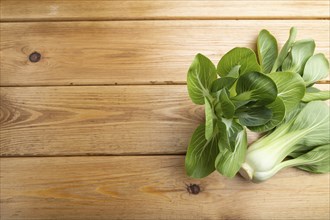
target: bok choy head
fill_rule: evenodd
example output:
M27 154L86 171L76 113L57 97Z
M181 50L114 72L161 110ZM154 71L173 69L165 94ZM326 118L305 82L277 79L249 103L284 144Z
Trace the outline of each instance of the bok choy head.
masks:
M315 101L309 103L295 116L275 129L272 133L262 138L250 146L247 152L245 161L242 166L240 173L245 177L255 182L260 182L268 179L274 175L283 168L295 166L302 169L317 173L329 172L330 166L329 161L330 147L329 145L330 141L329 126L330 128L329 108L326 104L320 101ZM285 159L290 155L292 159Z
M249 179L258 182L269 178L282 169L289 166L296 166L307 171L316 172L324 172L330 169L325 165L328 157L323 153L329 151L329 114L328 107L317 100L326 100L330 98L330 91L320 91L311 86L329 75L329 62L323 54L314 54L315 42L310 39L296 41L297 29L291 28L289 38L280 51L274 36L268 30L261 30L257 39L257 52L245 47L236 47L224 54L216 66L205 55L197 54L188 71L187 78L187 84L189 96L194 103L200 105L205 105L205 123L197 127L190 140L185 160L186 173L192 178L203 178L216 170L223 175L230 178L234 177L239 171ZM271 133L248 148L247 131L248 129L254 132L266 132ZM286 160L289 156L291 160Z

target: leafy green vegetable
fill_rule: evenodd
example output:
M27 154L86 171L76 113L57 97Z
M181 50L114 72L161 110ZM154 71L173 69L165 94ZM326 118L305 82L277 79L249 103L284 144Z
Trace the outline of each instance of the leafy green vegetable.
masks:
M247 145L247 137L246 130L242 127L236 123L232 121L236 125L227 125L228 133L232 133L231 137L234 137L234 140L232 144L234 144L234 149L233 151L229 150L226 146L223 146L220 141L219 144L219 152L220 152L217 157L215 162L215 166L218 172L225 176L229 177L230 178L234 177L239 170L241 166L241 165L244 161Z
M329 72L329 63L328 61L323 54L317 54L309 58L305 66L303 74L303 78L307 86L309 86L313 84L317 81L327 77Z
M315 43L314 40L311 40L307 39L309 40L304 40L296 41L293 45L289 54L283 62L282 69L282 71L294 72L298 73L302 76L303 70L308 59L313 55L315 47Z
M213 109L210 103L206 97L205 99L205 136L206 140L210 140L212 137L214 128L214 124Z
M329 144L317 147L307 153L300 156L294 159L286 160L280 163L274 167L270 170L259 172L254 173L254 176L252 177L249 176L253 169L249 165L244 163L240 171L243 176L247 178L253 178L253 182L259 182L264 181L270 178L278 172L283 169L288 167L292 167L296 166L298 168L309 172L318 173L325 173L330 172L330 162L329 158L330 152L330 145Z
M259 65L257 61L257 58L253 50L252 50L248 48L240 48L238 47L231 50L222 57L218 64L217 69L218 74L222 77L229 76L233 77L237 76L237 71L239 68L239 74L242 75L242 74L254 71L259 71L261 70Z
M188 92L191 99L195 104L204 104L204 97L207 96L214 80L217 78L216 71L214 64L206 57L201 54L197 54L195 58L188 71L187 80Z
M330 144L320 146L316 147L312 150L300 156L295 159L291 160L291 162L290 166L297 166L297 168L307 171L315 173L325 173L330 172L330 153L329 148L330 150Z
M271 119L264 124L257 126L258 125L248 126L248 127L251 131L258 132L264 132L268 131L272 129L278 125L282 122L285 116L286 112L284 103L280 97L277 97L275 101L270 104L269 103L266 107L271 110L272 114L272 115Z
M239 77L236 87L237 96L233 97L233 100L238 101L253 101L256 106L264 105L271 103L276 99L277 93L277 89L276 85L272 79L266 75L258 72L249 72Z
M246 107L244 106L236 111L236 114L239 119L240 124L246 126L258 126L266 124L267 122L271 120L272 116L272 110L264 106L251 108L247 106Z
M231 126L230 124L227 128L227 123L225 123L221 120L220 119L217 123L217 127L219 130L219 136L218 143L219 149L223 149L225 148L230 151L233 152L235 149L235 139L234 141L232 140L235 134L229 134L230 132L229 128L231 128ZM228 120L230 123L234 121L232 120Z
M217 135L213 136L209 141L205 139L205 125L200 125L194 132L190 141L188 149L185 160L185 164L187 175L188 175L194 178L202 178L207 176L212 173L215 169L214 163L217 156L219 152L218 145L218 139Z
M239 77L241 65L236 65L233 67L232 68L228 74L227 77L237 78Z
M306 88L305 89L305 84L302 78L299 74L290 72L274 72L270 74L269 75L269 76L275 83L277 87L278 91L278 96L281 97L284 103L286 111L289 112L293 110L299 103L300 101L304 96Z
M330 124L329 109L327 105L320 101L315 101L307 104L298 115L288 122L281 125L272 133L251 145L247 152L245 162L242 166L242 172L244 176L248 176L252 181L257 182L264 181L271 177L283 168L285 168L288 162L283 160L292 152L303 146L315 146L326 145L330 142L329 129ZM330 147L326 150L330 153Z
M278 55L276 38L266 30L260 31L257 41L258 61L253 49L237 47L225 54L218 63L217 70L209 59L198 53L188 71L187 78L188 93L193 102L197 104L205 104L205 124L198 127L193 134L189 144L185 161L186 171L188 175L194 178L204 178L215 170L223 175L232 178L239 170L244 177L255 182L267 180L285 167L294 166L307 171L317 173L329 172L330 130L329 107L322 102L313 100L325 100L330 99L330 91L322 91L310 86L317 81L327 76L329 71L329 63L322 53L313 56L315 45L314 40L305 40L295 41L296 35L296 28L291 28L289 38ZM269 132L254 143L247 150L247 128L256 132Z
M239 132L243 131L243 127L233 119L221 119L223 120L219 120L217 125L219 130L219 141L218 143L219 149L227 148L229 151L234 152L236 148L236 142L237 136Z
M321 91L317 92L309 92L305 93L305 95L302 99L301 101L304 102L309 102L319 100L326 100L330 99L330 91Z
M328 87L329 90L327 91L322 91L314 87L310 87L306 88L306 92L304 96L301 101L304 102L308 102L321 100L324 101L330 99L330 84Z
M290 30L290 33L289 38L284 45L279 54L276 60L275 61L274 65L271 71L271 72L275 72L280 68L288 54L291 49L291 48L294 43L296 36L297 33L296 28L292 27Z
M301 139L299 140L299 144L302 144L306 146L311 146L322 145L330 143L329 127L330 125L330 116L329 118L330 113L328 105L321 101L314 101L307 104L303 109L297 116L295 120L290 129L290 131L294 131L301 130L305 131L300 133L305 133Z
M234 115L235 111L235 107L231 100L229 98L229 94L228 90L224 89L223 88L220 92L219 101L219 103L221 107L222 116L225 118L232 118Z
M274 36L270 34L268 30L261 30L259 34L257 41L257 46L258 56L259 64L260 62L262 72L267 73L271 71L277 57L278 53L277 42Z
M216 92L224 88L228 89L229 90L233 85L237 79L238 78L228 77L221 77L223 78L219 78L214 81L212 85L211 90L212 92Z

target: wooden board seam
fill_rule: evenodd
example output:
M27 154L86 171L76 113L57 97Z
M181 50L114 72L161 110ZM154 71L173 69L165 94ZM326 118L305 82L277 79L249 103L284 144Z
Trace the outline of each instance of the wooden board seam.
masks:
M74 83L68 84L59 84L45 85L41 84L31 85L4 85L0 86L0 88L3 87L3 88L18 87L59 87L82 86L86 87L91 86L151 86L156 85L154 86L161 85L169 85L167 86L176 85L187 85L187 83L178 81L179 82L171 81L166 81L162 82L158 82L142 83L119 83L99 84L72 84ZM330 80L325 80L323 81L319 81L315 83L317 84L330 84Z
M95 21L100 22L105 21L174 21L197 20L195 21L201 20L205 21L210 20L210 21L217 20L231 20L235 21L242 20L330 20L330 17L315 17L303 16L292 18L294 17L287 17L283 16L279 17L254 17L250 16L251 17L196 17L175 17L167 18L169 17L147 18L136 18L114 19L97 18L87 19L81 18L63 19L51 18L21 19L0 19L0 23L17 23L40 22L91 22Z
M134 153L130 153L114 154L106 154L108 153L103 154L99 153L91 154L85 155L87 154L79 154L69 155L65 154L61 155L62 154L54 155L26 155L28 154L18 156L18 155L9 156L5 155L7 156L0 155L0 158L60 158L64 157L68 158L75 157L90 157L88 156L97 157L153 157L172 156L185 156L186 154L186 150L185 152L171 153L149 153L151 154L145 153L138 154Z

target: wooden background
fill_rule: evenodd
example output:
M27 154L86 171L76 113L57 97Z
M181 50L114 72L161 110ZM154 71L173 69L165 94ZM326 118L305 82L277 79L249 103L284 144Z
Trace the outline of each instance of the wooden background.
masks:
M287 38L290 26L298 27L298 38L312 38L316 40L317 52L323 52L329 60L330 5L328 0L208 1L139 1L1 0L1 109L0 113L1 131L1 219L224 219L329 219L329 175L314 175L294 169L287 169L263 184L252 184L238 176L231 180L214 173L201 181L187 178L184 169L184 156L190 136L199 123L203 121L203 107L194 105L189 99L186 87L186 72L195 54L199 52L208 56L216 63L224 53L236 46L254 47L259 30L265 28L271 31L282 45ZM197 195L189 195L184 186L190 183L200 184L202 192ZM29 62L29 55L36 51L41 54L41 60L35 63ZM322 89L329 89L328 80L317 86Z

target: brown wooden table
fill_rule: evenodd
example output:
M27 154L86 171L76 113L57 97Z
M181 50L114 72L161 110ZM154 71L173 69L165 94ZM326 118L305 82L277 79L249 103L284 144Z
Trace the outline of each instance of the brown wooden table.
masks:
M317 52L323 52L329 60L329 0L253 1L143 1L5 0L1 0L1 110L0 114L1 130L1 219L257 219L329 219L329 174L315 175L293 169L284 170L270 180L261 184L252 184L238 176L231 180L215 173L202 180L191 179L186 176L184 168L184 156L190 136L199 123L203 121L203 108L195 105L189 100L186 87L186 73L195 54L199 52L209 56L215 64L225 52L236 46L255 47L256 36L261 28L269 29L282 45L287 40L289 28L295 25L298 29L298 38L314 38L317 45ZM200 184L202 191L197 195L188 194L185 184ZM329 90L328 80L317 86Z

